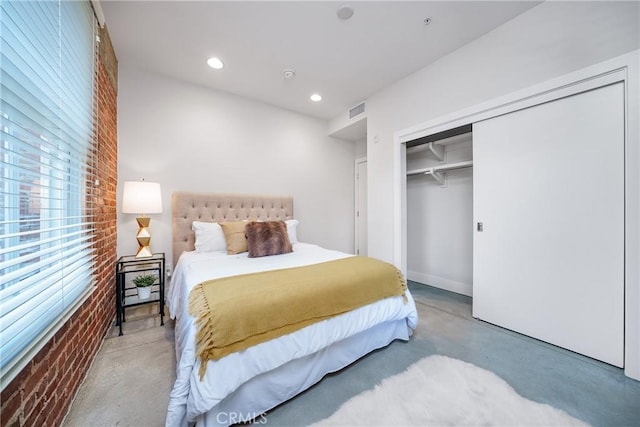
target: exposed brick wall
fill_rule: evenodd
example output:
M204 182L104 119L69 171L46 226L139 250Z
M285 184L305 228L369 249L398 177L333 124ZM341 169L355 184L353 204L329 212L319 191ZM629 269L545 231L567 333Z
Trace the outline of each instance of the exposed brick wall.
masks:
M60 425L106 334L114 319L115 309L116 212L117 156L117 82L113 81L117 62L109 41L108 49L101 47L97 64L96 82L97 100L97 115L96 128L98 144L95 156L96 164L91 165L100 183L91 200L95 212L96 234L95 244L96 268L95 274L96 288L90 297L14 380L0 393L0 426L56 426ZM101 40L108 40L108 33L104 29L101 33Z

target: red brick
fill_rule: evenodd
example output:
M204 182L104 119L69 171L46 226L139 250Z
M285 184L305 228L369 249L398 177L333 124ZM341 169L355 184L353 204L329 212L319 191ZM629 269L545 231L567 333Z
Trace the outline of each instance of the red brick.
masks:
M1 391L0 396L0 402L6 401L16 394L20 393L19 385L27 379L29 375L30 370L28 366L20 372L11 382L7 387Z
M29 414L42 398L44 394L47 385L45 381L41 381L36 389L31 389L27 392L23 392L23 403L22 412L25 414Z
M0 422L3 426L12 427L18 427L21 425L20 421L19 414L15 414L13 417L9 418L5 418L5 414L3 413L0 417Z
M25 424L28 425L40 425L40 423L36 423L32 421L38 416L38 414L44 412L47 405L47 400L45 394L35 397L32 404L27 410L26 403L23 411Z
M0 419L4 420L6 414L7 416L19 413L21 409L22 403L21 392L15 392L12 396L6 399L6 401L3 397L0 413ZM9 421L9 419L6 420Z
M33 390L37 389L40 385L41 382L46 381L45 378L47 373L49 369L49 364L46 362L47 358L39 363L33 363L31 369L31 373L28 379L23 383L21 388L25 391L25 395L29 394Z
M48 413L44 408L39 408L38 407L39 411L35 411L25 417L24 425L33 426L46 427L47 425L45 422L46 416L47 418Z

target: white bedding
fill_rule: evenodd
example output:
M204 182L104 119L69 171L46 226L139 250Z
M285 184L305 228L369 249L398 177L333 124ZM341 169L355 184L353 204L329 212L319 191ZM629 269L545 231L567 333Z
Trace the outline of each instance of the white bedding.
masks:
M166 426L185 426L218 405L241 386L258 375L269 372L282 366L294 359L303 359L335 343L351 338L380 324L405 319L409 336L417 324L417 315L414 302L409 292L407 304L402 297L388 298L347 313L317 323L285 336L269 341L209 363L204 380L200 381L198 373L200 363L195 354L195 328L194 318L188 314L187 304L189 291L196 285L207 280L234 275L313 264L352 256L308 244L296 243L293 253L259 258L248 258L246 253L228 256L225 252L205 253L186 252L179 259L166 297L171 317L176 319L175 334L177 365L177 378L171 393L166 422Z

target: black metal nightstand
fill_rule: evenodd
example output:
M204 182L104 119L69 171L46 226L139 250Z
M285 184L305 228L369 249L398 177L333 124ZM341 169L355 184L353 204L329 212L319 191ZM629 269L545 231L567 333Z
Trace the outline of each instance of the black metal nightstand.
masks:
M161 325L164 325L165 281L165 253L154 253L151 257L137 258L133 255L123 256L118 259L116 267L116 325L119 326L119 335L123 335L122 328L122 324L125 320L125 308L145 304L159 302L159 312L161 319ZM139 275L153 275L157 277L156 282L152 286L150 299L139 299L138 290L132 280Z

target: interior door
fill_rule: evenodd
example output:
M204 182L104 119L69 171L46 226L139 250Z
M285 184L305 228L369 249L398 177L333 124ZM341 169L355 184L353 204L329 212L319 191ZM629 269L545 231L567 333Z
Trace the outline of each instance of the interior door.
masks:
M622 82L476 123L473 128L474 188L474 260L473 313L476 317L617 366L623 366L624 338L624 98Z
M367 190L367 162L365 158L356 162L356 231L356 254L366 256L367 254Z

